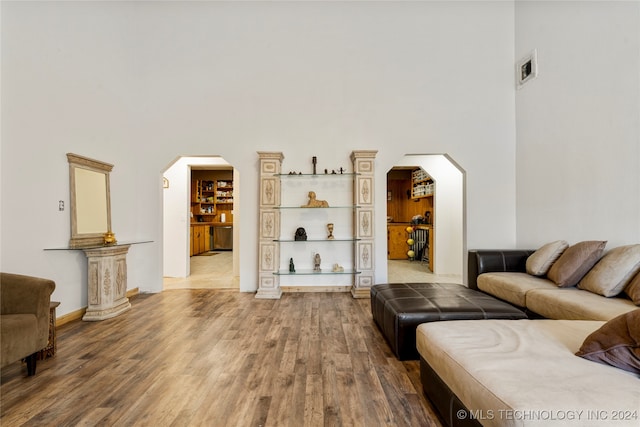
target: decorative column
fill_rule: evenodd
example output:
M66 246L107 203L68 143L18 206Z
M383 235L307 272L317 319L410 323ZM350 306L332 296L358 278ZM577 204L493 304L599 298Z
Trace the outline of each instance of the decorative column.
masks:
M127 271L126 256L130 246L127 244L83 249L88 259L88 308L82 320L89 321L97 321L112 318L130 309L131 305L126 295L127 285Z
M352 152L351 158L355 175L353 192L354 206L354 239L356 239L354 246L354 257L355 269L361 273L355 275L354 284L351 291L354 298L370 298L370 287L375 283L374 256L374 175L375 157L378 150L360 150Z
M280 190L280 178L282 161L284 157L281 152L258 152L260 164L259 230L258 290L255 298L270 299L279 299L282 294L278 276L274 273L278 270L280 263L280 250L279 243L275 241L280 235L280 213L279 209L281 201Z

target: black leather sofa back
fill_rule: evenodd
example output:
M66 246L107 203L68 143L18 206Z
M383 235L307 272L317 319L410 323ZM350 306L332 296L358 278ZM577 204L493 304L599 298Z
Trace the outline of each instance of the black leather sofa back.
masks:
M468 253L468 288L477 290L477 278L479 274L490 272L526 272L526 259L536 250L470 250Z

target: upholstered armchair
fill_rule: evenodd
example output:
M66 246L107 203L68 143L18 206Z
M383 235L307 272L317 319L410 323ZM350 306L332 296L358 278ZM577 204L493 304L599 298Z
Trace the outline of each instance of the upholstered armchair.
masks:
M51 295L55 288L55 283L51 280L22 275L7 273L0 273L0 327L1 331L0 342L1 355L0 360L0 368L26 358L27 362L27 372L29 376L35 375L36 367L37 352L47 346L49 334L49 308Z

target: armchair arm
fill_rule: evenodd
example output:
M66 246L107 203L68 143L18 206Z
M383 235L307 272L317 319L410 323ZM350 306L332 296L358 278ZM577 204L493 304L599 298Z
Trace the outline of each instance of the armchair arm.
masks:
M536 250L470 250L468 253L468 287L477 290L477 279L478 275L488 272L526 272L526 259Z
M28 276L9 273L0 273L0 314L22 314L27 313L34 314L38 320L38 327L39 335L48 336L51 293L52 294L55 288L55 282L51 280Z
M52 280L28 276L9 273L0 273L1 303L0 312L3 314L14 314L31 313L38 316L42 313L49 313L49 307L50 297L55 288L55 284Z

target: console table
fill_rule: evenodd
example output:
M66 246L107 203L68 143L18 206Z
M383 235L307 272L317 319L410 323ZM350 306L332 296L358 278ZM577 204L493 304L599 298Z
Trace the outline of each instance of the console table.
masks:
M150 241L119 243L112 245L105 245L80 248L56 248L47 250L82 250L87 257L88 267L87 271L88 301L87 309L82 319L86 321L97 321L112 318L130 309L131 305L126 295L127 285L127 269L126 256L131 245L142 243L149 243Z

